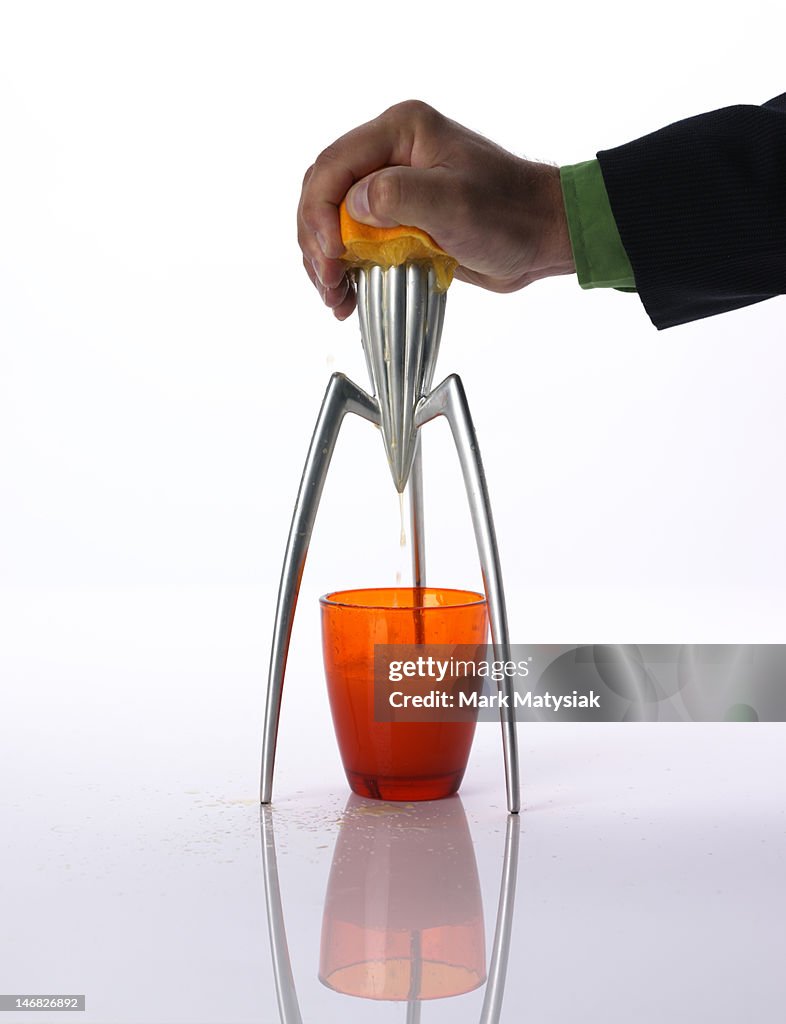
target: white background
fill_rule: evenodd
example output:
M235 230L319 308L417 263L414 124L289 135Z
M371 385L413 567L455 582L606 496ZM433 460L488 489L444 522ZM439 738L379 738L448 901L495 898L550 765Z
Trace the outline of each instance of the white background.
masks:
M750 3L739 9L669 2L640 17L628 3L509 6L446 9L444 5L5 2L0 10L0 577L5 584L63 586L148 583L275 584L302 462L327 378L338 367L367 384L355 318L341 325L323 308L301 267L294 220L302 175L321 147L398 100L415 95L520 154L561 163L579 161L681 117L735 102L759 103L784 90L779 32L766 30L779 5ZM782 396L784 304L781 299L667 332L655 331L636 296L584 292L568 277L544 282L509 297L457 284L451 289L438 374L462 373L480 435L504 559L514 639L779 640L784 575L782 453L786 416ZM376 431L353 421L339 441L304 583L304 601L337 586L392 583L402 562L398 547L398 504ZM458 472L443 423L427 428L426 461L431 580L444 585L477 585L479 578Z

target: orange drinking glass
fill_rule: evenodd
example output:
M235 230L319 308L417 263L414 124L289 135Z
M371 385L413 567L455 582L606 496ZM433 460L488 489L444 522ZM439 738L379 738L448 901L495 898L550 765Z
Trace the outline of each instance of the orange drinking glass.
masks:
M376 644L483 645L487 630L486 602L482 594L464 590L400 587L350 590L331 593L320 599L324 661L329 699L340 753L351 789L360 796L391 801L437 800L457 792L464 774L476 724L470 715L459 721L386 721L374 720L374 665Z

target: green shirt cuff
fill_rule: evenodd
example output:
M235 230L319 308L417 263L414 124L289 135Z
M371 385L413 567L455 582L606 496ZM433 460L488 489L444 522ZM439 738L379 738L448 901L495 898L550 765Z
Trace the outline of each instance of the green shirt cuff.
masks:
M583 289L611 287L627 291L637 291L631 265L624 248L611 209L600 166L596 159L559 168L570 238L579 283Z

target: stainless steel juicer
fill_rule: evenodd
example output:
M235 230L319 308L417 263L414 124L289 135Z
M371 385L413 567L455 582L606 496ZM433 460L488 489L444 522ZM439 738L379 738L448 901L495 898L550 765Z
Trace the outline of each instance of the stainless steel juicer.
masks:
M339 371L331 376L311 441L295 505L280 579L269 671L262 747L261 804L271 803L277 734L287 657L299 589L321 493L344 415L351 412L379 426L396 488L402 494L409 481L413 586L425 586L424 519L420 428L440 415L448 420L461 465L479 554L495 661L511 661L510 644L500 563L489 497L476 436L462 381L453 373L431 390L443 325L447 292L438 289L434 267L427 261L411 261L389 269L376 266L354 268L361 339L374 395L370 395ZM512 680L507 675L498 685L509 706L500 708L508 809L511 814L520 811L518 756Z

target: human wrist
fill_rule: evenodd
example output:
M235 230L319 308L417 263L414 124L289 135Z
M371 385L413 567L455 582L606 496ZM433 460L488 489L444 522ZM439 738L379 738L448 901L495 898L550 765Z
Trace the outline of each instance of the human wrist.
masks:
M539 277L557 276L576 273L576 269L569 231L559 167L548 164L531 164L534 189L537 198L534 205L536 217L536 236L538 240L532 268Z

